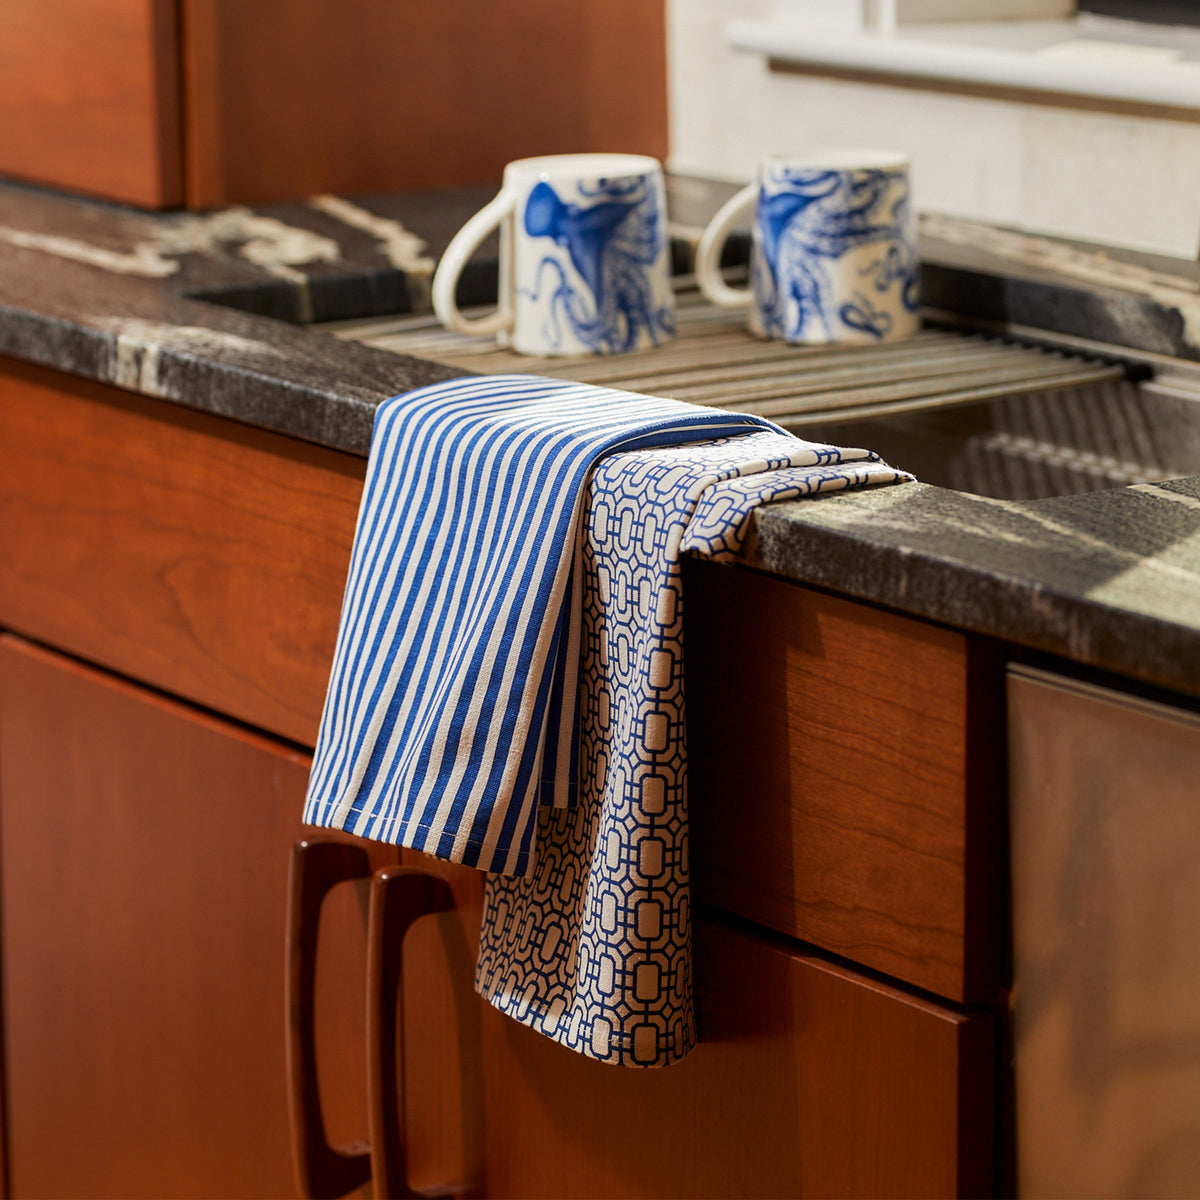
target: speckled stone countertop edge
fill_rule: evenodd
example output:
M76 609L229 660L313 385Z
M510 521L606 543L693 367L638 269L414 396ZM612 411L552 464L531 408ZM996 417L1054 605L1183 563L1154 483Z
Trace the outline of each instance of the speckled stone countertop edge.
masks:
M111 314L97 312L106 298L92 295L93 312L76 316L30 311L0 298L0 354L167 401L358 456L367 456L376 407L387 397L464 374L460 369L339 340L327 334L195 301L165 296L162 303L140 304L136 292L117 281L110 290Z
M781 503L756 510L740 564L975 634L998 639L1192 697L1200 693L1200 480L1179 480L1166 484L1022 502L991 500L915 483ZM1099 505L1121 532L1105 539Z

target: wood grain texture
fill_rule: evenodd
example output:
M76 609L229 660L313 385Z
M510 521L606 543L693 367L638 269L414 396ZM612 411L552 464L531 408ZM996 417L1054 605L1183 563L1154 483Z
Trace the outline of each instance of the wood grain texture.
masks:
M1200 770L1200 715L1043 671L1021 668L1009 677L1016 1108L1019 1194L1024 1197L1200 1196L1200 904L1200 812L1196 800Z
M739 569L690 562L685 576L688 731L693 870L699 898L955 1000L986 998L1000 984L1000 773L967 768L973 753L994 764L1003 733L998 718L989 730L973 715L974 693L1003 695L998 662L974 663L975 647L966 636Z
M0 443L5 451L0 477L0 624L305 745L314 744L332 654L365 461L8 359L0 371Z
M284 1059L283 950L289 845L303 832L298 819L310 760L298 752L8 636L0 637L0 788L2 811L4 978L9 1166L14 1196L293 1196ZM360 896L349 886L323 916L317 995L321 1092L331 1136L340 1141L365 1138L363 994L365 915ZM395 860L389 847L371 847L375 863Z
M0 149L0 173L150 207L167 207L183 201L176 5L174 0L7 0L0 8L0 112L4 113Z
M188 203L192 207L293 198L314 192L413 189L498 180L505 161L530 154L609 150L648 153L663 158L667 148L665 19L662 4L635 0L512 0L483 4L473 0L438 0L438 4L379 0L182 0L183 68L187 85Z
M448 874L461 902L459 912L413 929L405 952L409 1127L413 1185L463 1177L488 1196L858 1196L991 1195L993 1022L990 1016L946 1009L822 960L706 919L697 932L699 1047L680 1064L661 1070L616 1069L578 1056L501 1015L469 990L478 917L477 884L458 870L431 863L430 869Z

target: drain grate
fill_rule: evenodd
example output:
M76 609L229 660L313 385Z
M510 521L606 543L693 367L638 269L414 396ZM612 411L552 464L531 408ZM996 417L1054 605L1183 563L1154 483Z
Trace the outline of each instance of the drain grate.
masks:
M667 346L627 355L536 359L497 347L493 339L472 338L443 330L432 316L373 319L326 327L336 336L482 373L534 373L764 415L784 426L796 428L826 420L831 413L846 418L929 409L1116 381L1123 377L1123 367L1064 352L1010 343L980 334L928 329L905 341L841 347L799 347L750 337L742 315L711 307L694 292L679 295L678 338Z

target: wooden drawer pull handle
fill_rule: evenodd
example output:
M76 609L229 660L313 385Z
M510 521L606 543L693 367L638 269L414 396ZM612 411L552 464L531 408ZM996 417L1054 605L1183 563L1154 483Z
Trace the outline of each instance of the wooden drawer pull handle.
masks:
M370 876L370 860L361 847L333 841L303 840L293 846L289 880L289 909L287 933L287 1060L294 1167L300 1194L313 1200L333 1200L357 1188L370 1177L371 1159L368 1147L360 1142L334 1148L327 1140L318 1091L315 1044L314 992L319 916L324 897L338 883Z
M402 1045L402 1013L399 1008L402 977L402 942L409 927L419 916L451 909L455 903L448 883L442 878L414 868L392 866L376 873L372 882L368 930L368 1072L370 1153L376 1198L394 1200L418 1196L460 1194L453 1185L414 1191L408 1185L402 1090L403 1072L398 1060Z

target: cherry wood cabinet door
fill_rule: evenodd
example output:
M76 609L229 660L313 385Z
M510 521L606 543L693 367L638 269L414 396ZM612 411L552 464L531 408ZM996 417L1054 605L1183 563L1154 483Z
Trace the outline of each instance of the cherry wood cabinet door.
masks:
M284 943L289 845L303 833L299 818L309 763L306 754L5 634L0 637L0 843L2 847L3 994L9 1195L18 1196L294 1196L289 1137L284 1024ZM322 1101L333 1141L366 1138L364 1024L365 885L343 884L323 910L317 997Z
M634 150L664 158L667 148L667 94L664 8L641 0L510 0L492 5L472 0L402 3L390 0L5 0L0 6L0 173L150 208L211 208L237 202L292 200L321 191L356 192L424 188L498 180L505 161L530 154L587 150Z
M667 91L664 5L658 0L539 0L400 2L393 0L180 0L187 206L191 208L292 199L323 191L359 192L416 189L499 180L505 161L534 154L619 150L665 157L667 150Z
M1200 806L1200 714L1028 665L1010 667L1008 678L1017 1176L1021 1197L1200 1196L1200 902Z
M0 173L149 207L171 207L183 200L177 0L6 0L0 7L0 110L3 114L3 132L0 136Z

